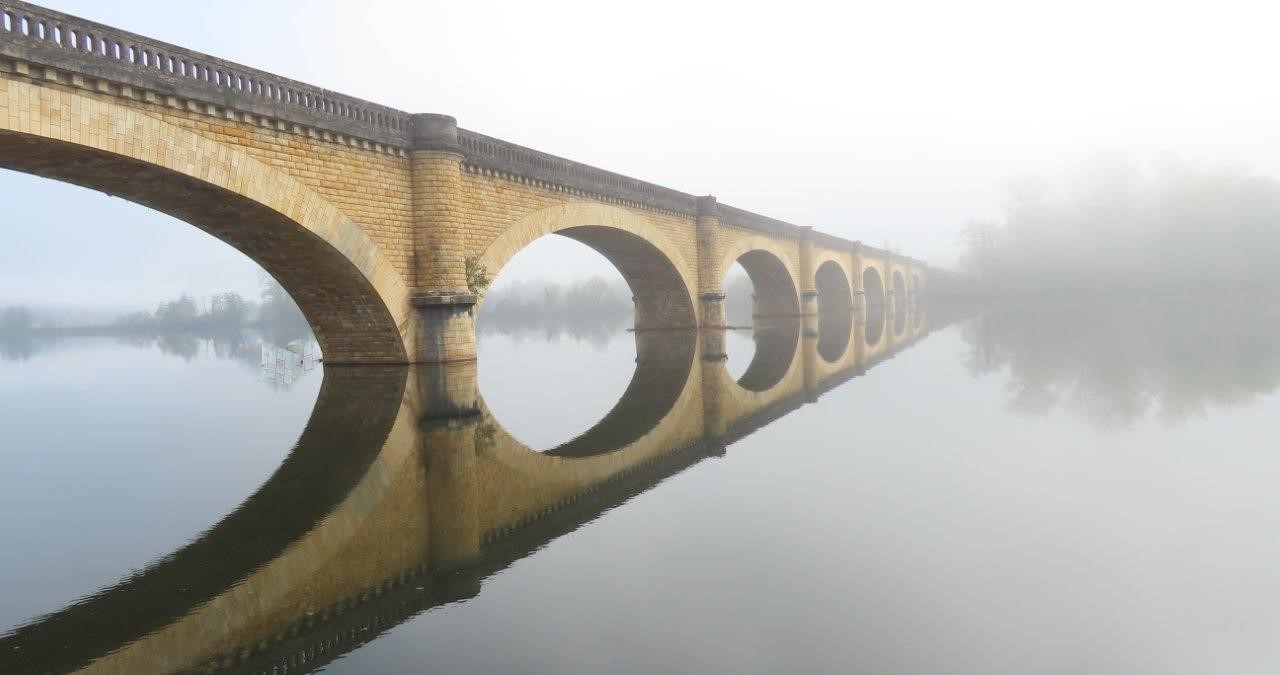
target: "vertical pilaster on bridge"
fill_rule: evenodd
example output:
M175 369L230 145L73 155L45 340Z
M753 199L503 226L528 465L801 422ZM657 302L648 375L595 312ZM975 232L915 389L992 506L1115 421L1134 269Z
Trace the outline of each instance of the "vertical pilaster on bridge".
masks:
M417 394L420 407L418 426L426 474L428 522L431 566L436 571L452 571L475 561L480 556L481 538L476 470L478 444L484 435L478 432L482 418L478 403L476 372L476 362L472 360L416 366Z
M892 266L891 261L894 255L886 250L881 261L881 282L884 288L884 300L886 307L886 315L887 320L892 318L893 314L894 300L894 292L892 276Z
M420 323L418 353L415 360L422 363L436 363L474 359L476 355L473 311L477 298L468 288L465 240L460 214L462 162L465 156L458 140L456 120L451 116L434 114L414 114L412 118L412 144L410 155L415 252L415 287L413 303L419 314Z
M722 455L726 452L723 438L727 430L724 412L723 389L720 385L727 358L725 347L725 328L719 327L700 331L701 346L700 373L702 391L704 440L708 454Z
M904 266L903 272L906 288L908 303L914 303L921 300L919 292L913 280L920 274L920 261L908 256L903 258Z
M866 352L866 332L867 310L864 308L854 310L854 314L853 318L854 322L853 328L854 332L854 364L855 372L859 375L865 374Z
M817 315L809 314L802 318L802 337L801 352L803 375L803 383L807 401L814 402L818 399L817 379L819 324Z
M725 294L722 287L723 281L717 254L718 246L719 214L717 198L708 195L697 198L696 231L698 278L699 326L705 328L721 328L725 326L724 306Z
M815 286L815 274L813 256L813 228L809 226L800 226L801 236L799 243L799 285L801 305L800 310L801 315L815 314L818 310L818 292Z
M863 246L861 241L854 241L852 248L850 273L851 278L853 306L854 310L865 310L867 306L863 275ZM863 320L865 324L865 314Z

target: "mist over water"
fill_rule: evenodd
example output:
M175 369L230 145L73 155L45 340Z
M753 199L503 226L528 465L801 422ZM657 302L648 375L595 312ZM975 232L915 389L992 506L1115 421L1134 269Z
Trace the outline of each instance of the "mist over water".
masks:
M360 226L399 228L385 272L405 272L408 308L428 257L458 255L474 305L477 358L440 364L347 365L320 352L326 326L309 324L290 292L315 316L324 292L280 285L244 253L187 223L108 194L0 168L0 673L878 673L1191 675L1280 673L1280 494L1280 144L1275 21L1257 2L1180 6L1124 0L1056 7L1010 2L749 5L727 2L360 3L230 1L208 9L60 0L62 10L407 111L453 114L462 128L841 237L819 260L802 252L808 234L722 222L726 238L704 237L704 200L683 233L677 211L551 181L551 207L599 206L661 227L582 222L496 254L488 231L441 248L431 224L359 211L325 171L287 171ZM516 194L561 169L495 178L482 195L524 219ZM2 77L94 100L115 95L65 78L23 75L7 54ZM388 147L359 189L397 195L393 166L420 160ZM246 239L307 270L314 261L259 224L246 220ZM365 152L358 137L306 136L280 125L258 131L337 152ZM181 204L187 188L157 202L243 217L233 203ZM923 262L902 271L874 255L855 268L868 246ZM736 261L718 262L727 242L758 237ZM270 122L215 102L219 121ZM686 321L643 326L656 306ZM359 311L327 326L364 326Z
M963 251L961 265L985 295L1087 296L1109 299L1187 294L1211 301L1220 297L1274 295L1280 287L1280 272L1274 262L1280 250L1280 179L1254 171L1175 158L1149 163L1114 159L1090 161L1064 176L1025 175L1008 182L1004 220L971 220L959 230L958 241Z

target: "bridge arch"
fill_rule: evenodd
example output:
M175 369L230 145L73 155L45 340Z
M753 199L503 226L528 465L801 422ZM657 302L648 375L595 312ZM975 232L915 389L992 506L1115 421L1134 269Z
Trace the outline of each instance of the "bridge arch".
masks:
M867 267L863 272L863 285L866 306L865 341L868 346L874 346L878 344L883 334L885 322L885 289L880 273L873 267Z
M328 363L407 363L414 352L414 327L407 289L400 274L359 226L332 204L299 181L231 147L113 102L0 78L0 167L75 184L132 201L185 221L239 250L264 268L289 292L309 321Z
M794 317L800 314L799 296L796 281L798 277L790 262L789 257L776 241L760 236L749 236L738 240L726 250L718 268L722 273L727 273L734 262L739 263L746 272L753 286L753 317Z
M847 351L854 323L852 286L844 264L833 254L829 252L818 258L819 262L815 272L814 287L817 292L818 320L817 353L828 364L838 362Z
M852 287L843 266L834 259L828 259L819 265L815 273L814 287L817 292L818 311L822 312L853 310Z
M545 208L527 215L514 223L495 238L478 258L491 275L497 275L516 254L537 239L550 234L558 234L582 243L604 256L617 269L628 285L635 300L635 328L691 328L697 325L689 267L676 246L651 222L629 210L602 204L575 202Z
M922 291L923 291L921 279L918 272L913 272L912 275L912 285L911 283L912 300L917 301L922 300Z

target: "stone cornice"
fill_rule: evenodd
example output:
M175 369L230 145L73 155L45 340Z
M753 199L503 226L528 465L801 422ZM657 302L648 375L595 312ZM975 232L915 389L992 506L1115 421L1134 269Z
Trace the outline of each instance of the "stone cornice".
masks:
M0 1L0 26L4 39L0 41L0 55L174 96L402 147L409 143L410 118L407 113L136 34L24 2Z
M262 71L219 58L17 0L0 0L0 68L20 75L218 117L238 120L270 129L401 156L413 150L452 150L464 154L464 167L471 171L546 186L566 193L692 219L699 215L699 197L459 128L447 115L416 115ZM830 249L853 252L855 242L819 232L808 234L797 225L719 203L715 209L721 225L795 241L809 235L813 242ZM864 245L862 253L912 265L917 261Z

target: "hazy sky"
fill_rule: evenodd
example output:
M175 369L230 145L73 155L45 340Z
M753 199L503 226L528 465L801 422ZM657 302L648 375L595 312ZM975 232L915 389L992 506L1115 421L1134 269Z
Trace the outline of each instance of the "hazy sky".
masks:
M183 3L48 1L58 9L402 109L453 114L463 127L696 194L713 193L726 203L946 264L955 261L954 231L966 218L999 214L1002 181L1025 170L1056 170L1098 152L1120 152L1143 158L1171 152L1280 174L1280 94L1271 71L1280 54L1272 34L1276 19L1263 3L938 3L556 2L417 3L368 0L362 3L229 1L219 3L216 18ZM0 172L7 215L33 231L0 251L0 305L16 300L151 301L177 290L256 289L252 267L199 232L113 199ZM552 246L520 263L520 273L565 276L581 269L561 262L566 246Z

